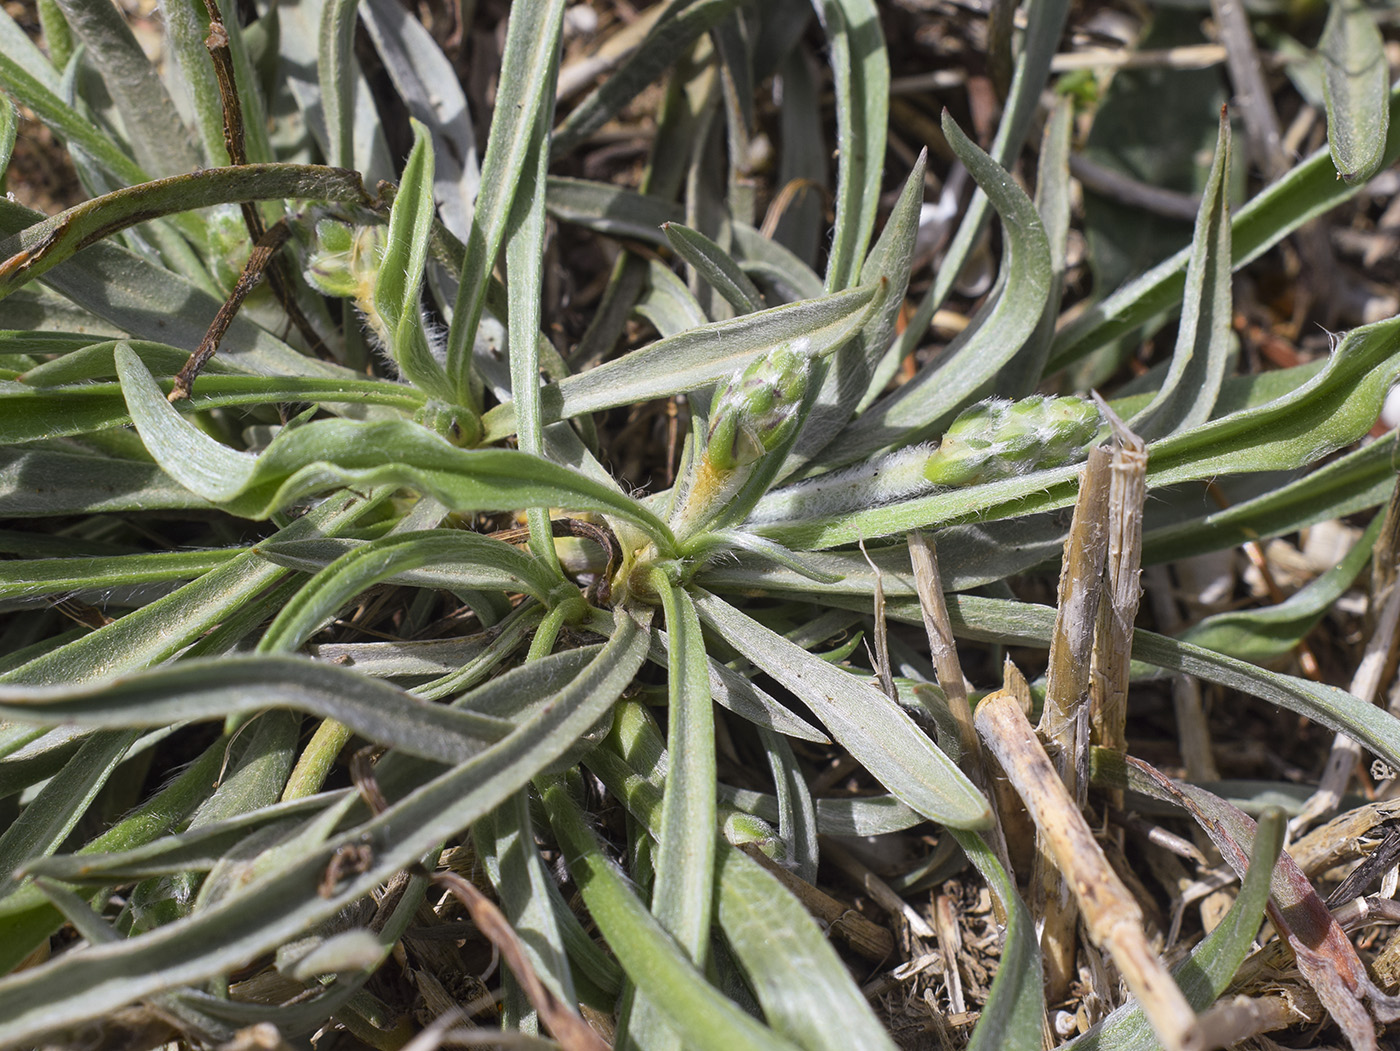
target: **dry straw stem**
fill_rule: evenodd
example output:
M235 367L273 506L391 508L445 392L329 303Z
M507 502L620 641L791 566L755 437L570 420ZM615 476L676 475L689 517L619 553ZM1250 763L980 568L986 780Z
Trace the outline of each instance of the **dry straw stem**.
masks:
M1164 964L1147 943L1141 907L1111 867L1010 689L1003 688L981 701L974 720L979 733L1023 801L1077 901L1090 939L1113 959L1166 1051L1185 1051L1204 1047L1195 1015Z
M1039 731L1053 757L1058 775L1078 807L1084 806L1087 784L1090 667L1103 588L1103 575L1107 553L1112 454L1102 446L1092 449L1081 479L1080 488L1060 574L1057 613L1050 649L1046 693ZM1031 883L1033 912L1042 917L1041 946L1045 962L1047 1000L1053 1003L1064 999L1075 976L1077 913L1072 893L1059 877L1043 836L1038 836Z
M1364 701L1377 704L1395 675L1397 654L1400 649L1400 588L1396 582L1396 569L1400 562L1400 546L1395 539L1400 527L1400 492L1400 487L1393 493L1373 556L1371 611L1373 622L1370 637L1349 687L1351 693ZM1336 809L1356 767L1361 751L1360 744L1340 732L1336 737L1319 785L1298 816L1290 822L1290 835L1297 835L1320 817ZM1400 716L1400 706L1390 703L1391 714Z
M985 794L994 794L996 787L987 765L973 722L972 713L942 586L935 544L916 529L908 535L908 544L921 613L930 647L930 655L950 712L958 727L960 751L959 765L975 786ZM987 833L993 852L1010 874L1015 872L1003 816L1019 813L1019 808L993 807L993 826ZM993 900L999 922L1005 922L1000 903L994 896Z
M1122 753L1126 748L1126 708L1133 627L1141 591L1139 581L1142 540L1142 520L1146 489L1147 452L1143 441L1126 427L1100 399L1099 404L1113 428L1115 436L1108 507L1107 602L1100 604L1093 658L1091 685L1092 710L1091 719L1095 743Z

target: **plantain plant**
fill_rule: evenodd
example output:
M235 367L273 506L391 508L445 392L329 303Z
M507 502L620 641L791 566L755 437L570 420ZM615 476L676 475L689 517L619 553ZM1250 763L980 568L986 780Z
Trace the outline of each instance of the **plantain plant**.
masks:
M0 12L0 172L9 164L21 104L65 143L87 199L51 218L0 200L0 545L0 594L8 609L0 649L0 1004L0 1045L123 1025L155 1042L222 1043L263 1022L294 1043L337 1029L372 1047L401 1047L415 1032L390 973L412 976L425 1002L482 1010L442 990L441 949L422 929L467 914L509 964L486 994L519 1041L598 1046L578 1008L625 1047L891 1048L889 1029L792 887L812 888L827 839L933 829L940 842L900 887L908 894L969 858L1005 920L1000 969L967 1043L1038 1049L1046 1007L1026 871L1008 872L1006 797L990 791L962 683L885 620L948 627L964 649L1051 646L1056 611L1016 596L1006 580L1054 573L1091 447L1134 433L1146 441L1143 564L1157 565L1384 505L1393 487L1394 434L1360 447L1400 369L1400 318L1350 331L1323 365L1235 375L1229 275L1356 191L1400 154L1384 80L1329 68L1328 115L1344 133L1229 214L1230 125L1223 121L1191 246L1062 324L1072 107L1067 97L1036 117L1069 5L1028 0L1002 121L987 153L943 116L948 155L978 186L926 292L910 294L926 160L901 173L885 212L889 67L876 4L669 0L649 9L634 44L586 94L560 80L564 0L515 0L506 19L498 85L483 151L455 70L428 32L390 0L264 5L243 25L232 3L164 0L165 59L153 66L108 0L42 0L46 54ZM1137 631L1135 674L1186 673L1309 716L1400 767L1400 724L1363 698L1249 662L1299 639L1359 568L1364 549L1306 605L1198 626L1196 643ZM1186 998L1203 1012L1236 976L1262 915L1278 844L1275 818L1235 834L1248 876L1230 920L1198 950ZM813 55L826 57L836 106L831 230L812 194L775 225L756 226L760 84L783 84L781 180L820 184L828 176ZM1100 402L1063 384L1067 368L1179 307L1179 337L1165 365ZM560 174L657 79L663 84L648 161L636 190ZM902 383L899 376L994 218L1002 252L996 285L952 344ZM665 403L678 411L678 450L648 449L649 492L612 473L625 412ZM586 326L563 346L553 244L610 261ZM357 23L385 73L377 104L412 118L396 167L354 45ZM1096 759L1103 783L1180 799L1123 760L1119 746ZM865 791L824 797L811 789L814 763L844 755ZM1153 1030L1126 1009L1083 1039L1151 1042ZM1229 510L1202 513L1207 482L1232 497ZM1007 169L1034 155L1032 199ZM868 631L879 655L863 663L856 642Z

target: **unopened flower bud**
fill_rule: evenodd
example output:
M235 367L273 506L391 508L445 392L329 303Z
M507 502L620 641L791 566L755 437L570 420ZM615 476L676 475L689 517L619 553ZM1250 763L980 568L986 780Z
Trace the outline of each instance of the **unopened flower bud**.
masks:
M929 458L924 471L926 480L939 486L963 486L992 481L1066 463L1078 457L1092 441L1103 421L1095 405L1075 397L1048 397L1036 395L1016 402L993 398L978 404L961 414L947 430L936 452Z
M768 355L760 357L734 376L717 391L713 405L706 453L712 466L719 471L729 471L754 462L786 440L796 426L798 413L806 388L810 359L784 346Z
M344 298L351 298L383 345L389 345L387 327L375 308L373 293L385 247L387 228L375 226L354 227L335 219L322 219L315 225L316 243L304 272L308 282L325 295Z

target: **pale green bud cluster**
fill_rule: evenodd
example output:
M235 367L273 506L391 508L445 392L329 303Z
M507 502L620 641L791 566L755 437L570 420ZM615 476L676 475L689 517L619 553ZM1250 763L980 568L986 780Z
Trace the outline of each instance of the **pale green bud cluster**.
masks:
M718 471L728 471L753 463L782 444L796 427L798 414L806 389L811 360L787 346L757 359L718 389L713 403L706 453L712 466Z
M315 224L316 243L304 272L308 282L325 295L352 299L384 346L390 346L389 334L374 305L374 291L387 240L387 228L378 226L355 226L333 219L322 219Z
M964 486L988 482L1066 463L1079 457L1093 440L1103 423L1098 407L1076 397L1048 397L1039 395L1016 401L992 398L968 409L948 428L936 452L928 460L923 471L927 481L937 486Z

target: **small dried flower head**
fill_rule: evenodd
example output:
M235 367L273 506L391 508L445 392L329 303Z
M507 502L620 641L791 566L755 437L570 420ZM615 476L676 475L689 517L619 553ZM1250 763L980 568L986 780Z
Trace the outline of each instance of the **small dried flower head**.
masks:
M981 483L1066 463L1080 456L1092 441L1103 423L1098 407L1079 398L1035 396L1013 402L995 398L980 403L961 414L947 430L940 445L925 467L925 477L935 485L962 486Z
M810 359L804 355L786 346L756 360L735 375L717 390L711 413L707 455L714 469L726 471L752 463L777 447L790 436L797 423L797 415L806 390Z

